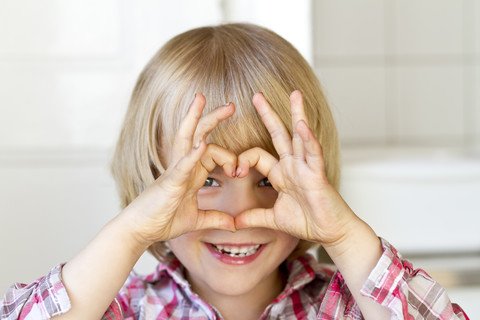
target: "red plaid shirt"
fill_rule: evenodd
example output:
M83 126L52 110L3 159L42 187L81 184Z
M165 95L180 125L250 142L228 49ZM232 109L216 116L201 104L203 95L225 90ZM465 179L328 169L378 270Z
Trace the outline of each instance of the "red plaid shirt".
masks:
M422 270L414 270L411 264L403 259L391 245L383 240L384 253L362 288L362 294L392 310L392 319L469 319L460 307L450 302L445 290ZM103 319L223 319L218 311L204 301L192 291L184 276L183 268L178 260L173 258L166 263L159 265L154 273L146 276L139 276L132 273L121 290L104 315ZM265 310L260 319L364 319L346 285L341 274L328 265L320 265L308 254L291 262L286 266L289 273L288 281L284 290ZM1 319L47 319L70 310L70 302L65 288L61 280L61 266L57 266L46 276L28 285L16 284L7 291L0 307Z

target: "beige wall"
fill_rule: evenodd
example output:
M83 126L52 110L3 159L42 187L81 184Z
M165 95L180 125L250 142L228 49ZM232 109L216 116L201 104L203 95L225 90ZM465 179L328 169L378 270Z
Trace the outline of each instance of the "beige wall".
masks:
M335 109L343 143L347 146L362 144L444 146L478 147L480 142L480 0L459 0L394 0L390 1L376 0L357 1L353 0L314 0L314 62L318 75L325 87L330 100Z

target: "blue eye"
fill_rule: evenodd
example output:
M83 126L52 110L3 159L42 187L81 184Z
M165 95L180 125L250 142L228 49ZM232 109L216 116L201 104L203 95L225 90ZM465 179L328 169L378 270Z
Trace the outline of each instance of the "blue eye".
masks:
M269 180L267 179L269 178L265 178L263 179L259 182L259 186L266 187L272 187L272 186Z
M218 182L213 178L209 177L208 177L205 182L203 186L204 187L215 187L219 186Z

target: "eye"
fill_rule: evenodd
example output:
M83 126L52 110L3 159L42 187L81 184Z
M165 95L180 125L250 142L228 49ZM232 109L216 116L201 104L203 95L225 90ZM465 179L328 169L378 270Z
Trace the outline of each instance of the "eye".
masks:
M269 178L265 178L261 180L258 185L262 187L272 187L272 186L269 180L267 179Z
M214 178L208 177L205 182L203 186L204 187L216 187L220 186L219 184Z

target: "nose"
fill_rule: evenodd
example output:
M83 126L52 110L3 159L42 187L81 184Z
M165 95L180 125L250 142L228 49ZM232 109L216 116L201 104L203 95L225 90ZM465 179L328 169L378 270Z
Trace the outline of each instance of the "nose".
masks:
M237 179L234 183L229 184L223 190L219 200L219 204L220 210L229 214L234 217L244 211L255 208L266 208L268 204L266 200L258 191L257 189L246 181L241 181L241 179Z

